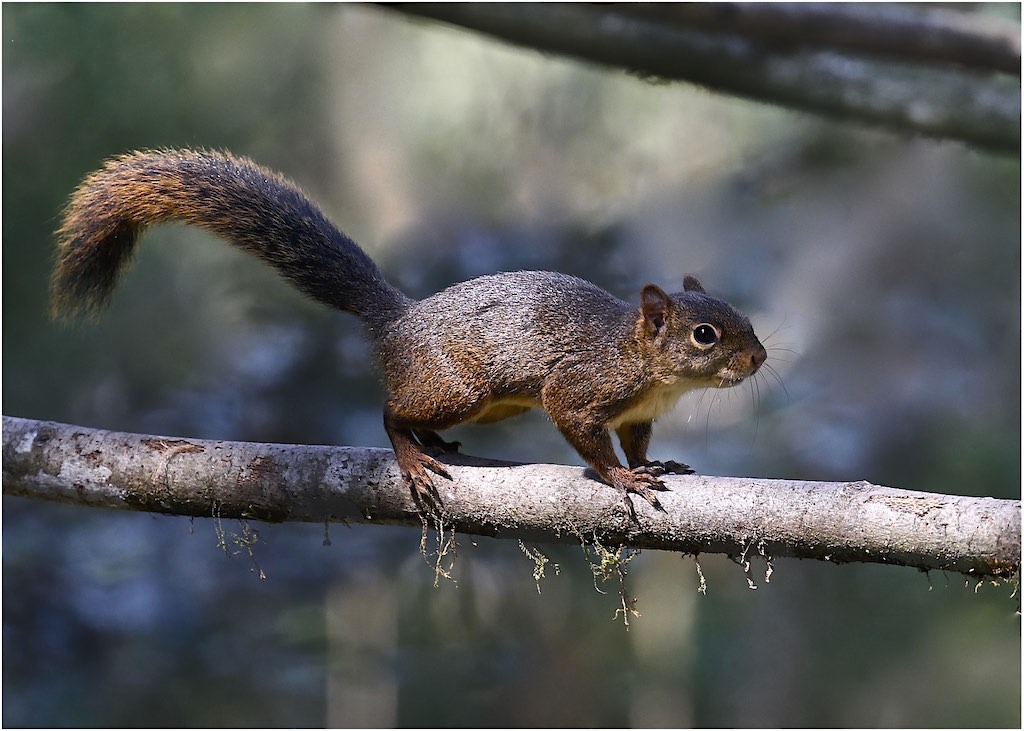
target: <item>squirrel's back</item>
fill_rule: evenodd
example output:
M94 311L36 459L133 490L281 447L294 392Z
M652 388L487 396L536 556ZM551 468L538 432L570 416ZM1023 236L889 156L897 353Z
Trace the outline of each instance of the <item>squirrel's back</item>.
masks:
M626 336L632 330L636 307L612 295L591 282L570 275L546 271L511 271L482 276L455 284L411 305L386 337L395 340L395 350L401 350L399 343L433 343L449 352L469 350L469 356L479 360L483 370L492 373L496 380L508 382L533 370L545 371L570 348L577 352L604 350L617 351L618 336Z
M397 317L411 302L385 281L377 265L352 241L338 230L300 190L285 178L245 158L207 151L176 150L135 152L111 160L83 181L69 201L58 235L57 261L51 282L52 306L55 316L69 316L98 310L106 304L120 274L128 265L142 231L149 225L173 220L200 226L268 262L304 293L325 304L360 315L371 328Z

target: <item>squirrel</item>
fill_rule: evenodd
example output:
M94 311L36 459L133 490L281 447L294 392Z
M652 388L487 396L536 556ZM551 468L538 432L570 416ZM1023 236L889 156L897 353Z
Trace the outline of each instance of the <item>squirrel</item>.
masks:
M698 388L735 386L756 372L768 356L746 317L725 302L708 295L695 276L685 275L682 292L669 294L651 283L642 288L638 306L621 300L588 281L560 273L533 271L502 272L455 284L421 301L413 300L387 282L379 268L359 246L335 227L294 183L244 157L203 150L136 151L112 159L81 182L64 210L51 282L52 315L58 319L99 311L106 305L146 226L175 220L205 229L263 260L311 299L360 317L371 341L387 395L383 421L401 472L419 509L441 504L433 476L452 479L436 455L459 448L436 433L459 424L492 422L541 407L566 439L602 479L621 492L631 516L636 517L630 494L642 495L655 509L664 510L653 491L667 489L658 475L693 472L684 463L651 461L646 457L654 419L670 410L683 393ZM617 433L628 467L620 464L609 433Z

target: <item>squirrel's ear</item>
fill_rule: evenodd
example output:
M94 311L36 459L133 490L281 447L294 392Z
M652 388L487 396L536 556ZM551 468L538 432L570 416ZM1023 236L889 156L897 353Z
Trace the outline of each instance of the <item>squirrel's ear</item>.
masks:
M697 278L693 275L687 274L683 281L684 291L690 291L702 293L706 293L703 287Z
M671 301L668 295L658 287L652 284L648 284L643 288L641 298L641 308L644 320L652 328L654 336L660 334L664 328L668 311L671 305Z

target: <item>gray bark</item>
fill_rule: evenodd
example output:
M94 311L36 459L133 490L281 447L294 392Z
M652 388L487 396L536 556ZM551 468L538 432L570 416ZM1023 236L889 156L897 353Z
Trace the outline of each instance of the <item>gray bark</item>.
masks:
M1021 121L1019 23L987 22L955 12L877 4L789 5L756 7L747 4L720 3L704 6L644 4L484 3L385 5L409 14L450 23L540 51L558 53L662 79L685 80L721 92L895 130L957 140L998 151L1019 154Z
M634 500L639 522L631 520L619 494L582 468L540 464L510 464L456 455L442 460L450 465L451 481L438 478L445 527L458 532L537 541L596 540L603 544L676 551L686 554L723 553L743 562L758 555L769 560L785 556L843 562L875 562L957 572L974 577L1012 577L1019 573L1021 553L1020 501L912 492L859 482L829 483L693 475L666 477L670 491L659 495L666 512L657 512L641 499ZM120 433L5 416L3 420L3 494L89 505L178 515L280 521L423 524L389 449L226 442Z
M898 3L713 2L709 3L640 3L620 8L624 12L676 24L682 27L721 33L733 33L779 46L818 47L852 51L866 55L888 56L908 62L937 65L946 64L1021 75L1021 42L1019 26L1011 21L960 9Z

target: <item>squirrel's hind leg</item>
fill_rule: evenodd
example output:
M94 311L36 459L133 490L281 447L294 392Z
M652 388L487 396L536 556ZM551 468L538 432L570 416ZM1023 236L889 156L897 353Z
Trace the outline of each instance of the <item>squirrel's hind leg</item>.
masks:
M384 411L384 427L392 443L402 476L409 484L414 502L421 507L439 507L442 503L430 472L450 480L452 478L443 465L424 451L424 446L418 439L434 443L429 446L453 445L457 447L457 443L444 442L435 432L427 430L416 430L401 423L388 408Z

